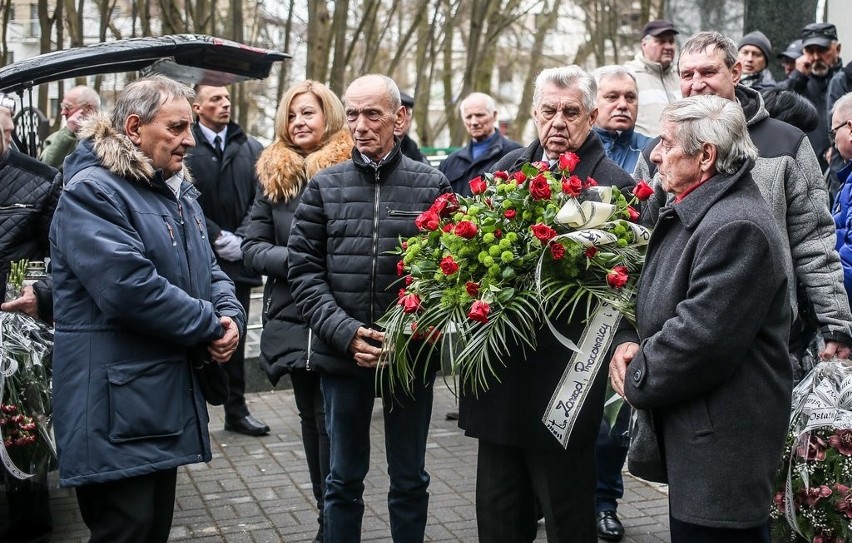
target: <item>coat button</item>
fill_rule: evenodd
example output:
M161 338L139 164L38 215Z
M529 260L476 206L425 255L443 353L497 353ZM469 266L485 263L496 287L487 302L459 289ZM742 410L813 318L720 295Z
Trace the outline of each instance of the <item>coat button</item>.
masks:
M642 375L642 371L640 370L636 370L634 373L633 378L636 383L638 383L641 379Z

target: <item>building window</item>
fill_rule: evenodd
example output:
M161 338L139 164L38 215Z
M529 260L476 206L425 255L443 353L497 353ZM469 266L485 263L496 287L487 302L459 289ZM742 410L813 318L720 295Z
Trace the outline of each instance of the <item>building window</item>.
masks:
M40 37L40 30L38 10L38 4L30 4L30 37L36 38Z

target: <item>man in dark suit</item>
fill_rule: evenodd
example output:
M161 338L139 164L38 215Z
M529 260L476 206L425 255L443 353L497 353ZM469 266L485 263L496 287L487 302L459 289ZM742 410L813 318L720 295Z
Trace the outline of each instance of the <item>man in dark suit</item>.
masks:
M520 345L512 345L504 367L498 370L499 382L494 381L487 392L462 397L459 423L467 435L479 439L476 498L477 522L480 541L514 543L534 541L537 529L536 501L544 515L548 542L594 542L597 538L595 520L595 443L602 414L606 369L588 384L589 391L565 448L541 421L572 354L545 328L538 331L534 353ZM602 185L611 185L622 189L633 186L633 179L606 156L602 144L592 129L597 116L595 79L576 65L544 70L536 80L533 116L539 136L528 147L509 152L492 170L518 171L524 163L542 160L556 161L561 153L575 152L581 160L573 172L584 180L590 176ZM559 326L563 334L577 342L584 327L581 316Z
M242 130L240 126L231 120L230 96L226 87L199 85L196 89L196 98L192 104L197 120L191 129L197 145L188 152L186 159L196 186L202 192L199 201L205 216L210 239L220 267L235 283L237 297L248 315L252 288L261 284L260 276L247 270L243 264L241 244L258 187L258 182L254 169L256 161L262 150L261 144ZM239 346L228 364L224 366L229 376L229 397L225 404L225 430L255 436L266 435L270 427L251 416L244 398L245 384L244 354L245 336L241 336Z

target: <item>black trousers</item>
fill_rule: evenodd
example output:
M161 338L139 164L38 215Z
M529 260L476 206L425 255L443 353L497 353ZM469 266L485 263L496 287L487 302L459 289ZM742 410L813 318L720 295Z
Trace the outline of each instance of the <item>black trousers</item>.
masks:
M84 521L91 533L89 543L167 543L174 513L177 468L171 469L106 483L98 483L77 487L76 491L78 504Z
M290 375L301 426L302 439L314 495L319 513L318 522L322 525L322 520L324 503L325 483L330 467L329 437L326 429L324 403L320 382L320 374L302 369L292 370Z
M245 402L245 346L247 334L243 334L236 349L228 363L223 365L229 378L229 396L224 406L225 415L227 420L239 420L250 414ZM241 283L235 283L237 298L248 316L250 309L250 299L252 287Z
M49 541L52 528L52 521L49 497L48 475L46 471L42 474L26 480L20 480L15 478L0 466L5 487L5 499L8 503L8 518L0 521L0 542L7 543L45 543Z
M672 543L770 543L770 524L768 520L764 525L752 528L740 529L715 528L693 524L677 520L670 515L670 530Z
M521 543L533 541L536 536L538 515L536 509L536 502L540 503L545 522L548 543L596 543L595 506L596 473L593 443L585 450L542 452L521 447L507 446L479 440L476 492L476 512L479 541L493 543Z

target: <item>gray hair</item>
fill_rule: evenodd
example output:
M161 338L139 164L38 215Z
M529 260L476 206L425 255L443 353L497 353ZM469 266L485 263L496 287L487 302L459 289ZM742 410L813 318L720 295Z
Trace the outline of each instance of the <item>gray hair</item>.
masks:
M833 117L835 112L842 112L847 116L852 115L852 92L845 94L835 102L829 114L829 118Z
M569 88L576 87L580 92L583 104L587 113L593 111L596 106L597 85L593 77L577 65L543 69L536 78L533 99L534 107L538 107L540 103L542 90L545 85L552 84L562 88Z
M138 79L127 86L118 97L111 118L113 127L120 133L124 133L124 122L131 115L138 115L142 124L150 124L159 112L163 104L170 100L178 98L184 98L191 102L195 97L195 93L190 87L161 75L155 75Z
M395 113L402 105L401 97L399 89L397 85L393 79L383 74L369 74L356 78L350 85L356 81L367 78L377 78L383 82L386 88L387 96L389 99L391 110ZM344 94L344 104L345 102L345 93Z
M89 106L95 111L99 111L101 104L101 99L97 92L93 89L83 85L74 87L65 93L65 97L72 96L77 106Z
M721 51L723 53L725 65L730 69L735 65L738 59L738 50L734 41L720 33L713 31L703 31L692 35L681 48L681 57L685 54L692 54L704 52L708 49Z
M686 98L669 105L662 112L661 121L674 123L674 136L686 155L693 156L700 152L703 144L712 144L717 150L716 167L717 171L728 174L733 174L748 160L756 160L758 152L749 135L742 107L736 102L713 95L705 95Z
M619 77L618 78L628 77L638 86L635 76L632 71L621 65L607 65L598 68L592 73L597 85L600 86L601 82L606 79Z
M480 92L472 92L462 100L459 106L460 115L464 116L464 109L465 103L472 99L480 99L485 101L487 109L491 112L497 112L497 106L495 101L490 95Z

